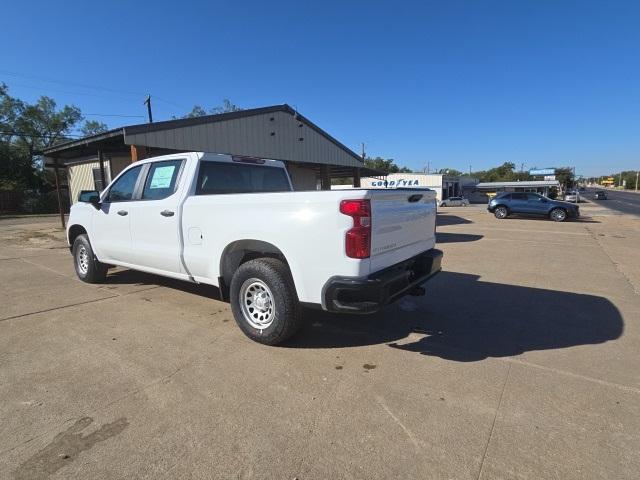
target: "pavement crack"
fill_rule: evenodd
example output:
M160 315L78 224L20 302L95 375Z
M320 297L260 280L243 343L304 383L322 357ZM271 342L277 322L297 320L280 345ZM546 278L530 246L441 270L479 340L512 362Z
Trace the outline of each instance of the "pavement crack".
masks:
M626 281L629 285L632 290L636 295L640 296L640 293L632 280L620 267L619 263L614 260L609 254L604 246L598 237L599 236L586 225L585 228L601 249L605 255L610 261L613 265L615 269Z
M413 445L418 449L420 448L420 442L416 439L414 434L389 408L386 404L381 396L378 396L376 399L380 405L391 418L397 423L407 436Z
M88 304L130 295L158 288L161 286L154 286L142 290L138 290L134 292L130 292L122 294L116 294L96 299L79 302L37 311L25 313L4 318L0 319L0 322L16 319L38 314L43 313L60 310L76 306Z
M477 478L479 480L482 474L488 449L495 429L495 426L499 412L502 402L504 394L509 377L511 369L511 363L509 365L502 388L498 403L487 441L482 458L479 472Z

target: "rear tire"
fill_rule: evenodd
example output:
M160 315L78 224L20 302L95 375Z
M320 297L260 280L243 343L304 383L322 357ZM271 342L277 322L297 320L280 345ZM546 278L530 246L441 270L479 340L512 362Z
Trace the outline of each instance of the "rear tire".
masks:
M237 324L246 336L257 342L268 345L276 345L288 339L296 333L301 323L301 309L291 275L286 265L280 260L273 258L261 258L246 262L239 267L232 278L230 288L230 301L233 314Z
M87 235L82 233L75 239L72 250L73 254L75 271L79 279L87 283L100 283L104 281L106 277L108 267L97 260L93 251Z
M494 216L498 219L503 219L507 217L509 213L508 212L507 208L503 206L499 206L495 208L494 212Z
M561 222L565 220L567 216L567 214L565 210L561 208L554 208L550 213L550 218L553 220L557 222Z

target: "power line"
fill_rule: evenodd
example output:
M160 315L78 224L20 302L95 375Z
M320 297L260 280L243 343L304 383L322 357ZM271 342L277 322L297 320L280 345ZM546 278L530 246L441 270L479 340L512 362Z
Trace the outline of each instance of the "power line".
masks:
M96 85L92 85L74 82L60 80L33 75L29 75L5 70L0 70L0 74L38 81L78 87L87 89L98 90L117 94L121 94L138 97L146 96L146 94L139 92L135 92L110 88ZM154 94L154 98L170 105L187 110L190 108L185 106L163 98ZM95 96L102 98L107 98L95 94L79 92L59 91L60 93ZM40 87L30 86L15 84L15 85L27 88L42 88ZM48 87L52 91L57 91Z
M75 82L65 81L31 75L23 74L4 70L0 70L1 74L40 81L51 83L56 83L62 85L76 86L77 87L106 91L116 93L137 96L143 95L139 92L134 92L115 89L101 86L84 84Z

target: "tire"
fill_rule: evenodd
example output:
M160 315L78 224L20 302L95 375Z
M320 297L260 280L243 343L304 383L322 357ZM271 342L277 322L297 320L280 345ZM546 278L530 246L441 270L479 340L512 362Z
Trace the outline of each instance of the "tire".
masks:
M230 288L230 301L233 314L237 324L246 336L255 341L267 345L275 345L283 342L295 334L301 325L301 310L292 277L286 265L280 260L273 258L261 258L249 261L241 265L232 277Z
M554 208L550 213L549 215L551 219L557 222L563 222L567 218L567 214L565 210L561 208Z
M81 234L75 239L72 250L74 261L74 265L76 273L79 279L87 283L100 283L105 280L107 272L107 265L100 263L96 258L88 238L87 234Z
M509 213L507 208L503 206L499 206L494 209L494 216L498 219L503 219L507 217Z

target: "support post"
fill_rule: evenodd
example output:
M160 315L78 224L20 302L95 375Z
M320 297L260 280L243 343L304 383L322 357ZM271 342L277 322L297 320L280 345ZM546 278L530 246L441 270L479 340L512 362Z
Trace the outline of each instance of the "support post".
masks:
M353 187L356 188L360 188L361 186L361 178L360 169L356 167L353 172Z
M103 153L101 149L99 149L98 152L98 156L100 171L102 185L102 189L103 191L106 187L106 180L104 164L104 158Z
M59 169L58 163L58 159L54 156L54 173L56 189L57 196L58 206L60 217L62 228L64 229L66 228L64 214L62 204L62 200L60 188Z
M130 146L131 158L131 162L133 163L139 160L141 160L147 158L148 154L148 152L147 147L143 146L133 145Z
M330 174L329 165L321 165L320 167L321 181L321 190L330 190L331 188Z

